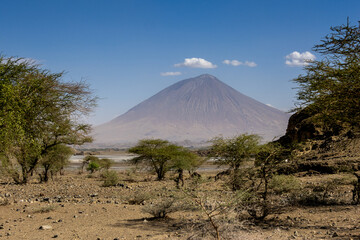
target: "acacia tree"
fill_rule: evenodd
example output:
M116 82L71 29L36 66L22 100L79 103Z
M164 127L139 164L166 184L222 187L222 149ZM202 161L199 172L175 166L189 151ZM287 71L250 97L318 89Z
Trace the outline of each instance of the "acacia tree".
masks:
M269 213L269 202L268 198L269 192L269 183L275 174L276 173L277 165L284 160L284 156L285 149L282 148L280 144L272 142L266 144L261 146L259 151L256 155L255 160L255 168L251 171L250 169L248 172L248 176L251 181L250 186L247 186L245 190L248 194L244 195L247 198L243 200L242 204L246 205L249 215L258 220L263 220Z
M129 152L134 153L140 155L132 159L131 162L135 164L143 163L150 166L157 174L157 179L160 180L164 179L165 175L170 169L177 169L180 176L178 177L182 179L183 170L191 169L191 166L195 166L196 156L194 155L184 148L171 143L166 140L158 139L143 139L134 147L129 149Z
M33 170L37 167L40 160L44 156L54 147L61 144L72 144L79 145L92 140L89 136L90 126L81 122L79 117L90 112L95 105L96 100L89 88L84 82L63 82L63 73L51 73L30 61L19 58L6 58L0 55L0 152L2 156L2 166L10 172L14 180L19 183L26 183Z
M215 157L217 165L228 165L230 170L232 171L232 180L231 182L233 190L238 190L240 186L239 179L241 174L239 170L241 165L245 162L253 158L259 149L260 137L257 135L242 134L236 137L227 139L222 137L217 137L212 140L212 145L210 149L210 156Z
M70 147L62 144L59 144L49 149L45 155L41 157L40 164L43 168L43 172L40 174L40 181L43 182L48 182L49 178L49 174L51 173L51 175L55 174L63 169L69 162L69 158L74 154L74 150Z
M301 110L305 108L316 116L312 118L317 122L324 124L324 127L330 129L340 123L360 127L360 63L360 25L356 26L351 26L348 20L347 24L330 28L332 32L322 39L322 43L314 46L313 50L321 54L323 58L318 61L314 61L305 67L306 74L300 76L292 81L299 84L297 96L299 103L299 107L293 110Z
M189 150L182 147L181 147L172 153L171 166L170 168L174 170L178 173L178 177L175 179L177 188L180 188L180 182L182 187L183 185L184 187L184 170L186 170L190 171L199 166L203 163L199 156L194 153L189 151Z

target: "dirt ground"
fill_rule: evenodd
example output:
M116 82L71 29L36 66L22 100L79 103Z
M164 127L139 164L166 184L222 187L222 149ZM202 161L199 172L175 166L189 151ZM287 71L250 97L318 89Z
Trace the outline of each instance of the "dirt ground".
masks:
M0 239L78 239L91 240L104 239L108 240L125 239L205 239L196 233L197 229L184 223L202 219L205 225L209 225L205 220L205 216L199 211L182 211L169 214L169 217L162 220L151 220L151 215L142 211L146 204L131 204L130 199L136 195L156 189L165 189L170 192L176 188L173 180L155 181L155 177L142 173L135 175L130 175L123 172L119 172L122 185L114 187L101 187L102 182L99 177L89 177L85 173L81 175L73 171L60 176L46 184L39 184L36 179L26 185L16 185L3 178L0 182ZM360 239L360 205L343 204L317 207L307 207L301 206L284 208L278 215L269 215L265 223L255 224L248 221L242 221L230 235L232 239ZM221 194L223 189L220 183L210 179L204 184L204 189L208 186L218 185L211 190ZM304 177L301 181L312 181L312 177ZM349 194L349 190L345 190L344 194ZM215 173L208 173L207 178ZM206 239L213 239L210 234ZM208 231L212 231L210 226Z

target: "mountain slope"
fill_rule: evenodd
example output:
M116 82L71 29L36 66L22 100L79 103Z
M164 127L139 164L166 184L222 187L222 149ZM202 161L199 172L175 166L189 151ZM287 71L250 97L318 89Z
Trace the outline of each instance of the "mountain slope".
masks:
M189 140L193 142L205 141L221 134L224 136L232 136L242 133L255 133L259 134L266 140L270 140L276 136L282 135L285 131L289 115L274 108L270 107L240 93L222 82L213 76L205 74L200 76L180 81L172 85L134 107L124 114L107 123L96 127L94 132L95 142L104 144L125 143L135 142L140 139L145 138L163 138L172 141L180 141Z

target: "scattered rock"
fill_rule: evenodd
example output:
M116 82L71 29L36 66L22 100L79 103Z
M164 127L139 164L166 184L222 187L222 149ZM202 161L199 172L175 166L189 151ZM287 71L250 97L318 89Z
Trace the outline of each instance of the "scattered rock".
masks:
M52 226L48 225L43 225L38 228L41 230L51 230L52 228Z

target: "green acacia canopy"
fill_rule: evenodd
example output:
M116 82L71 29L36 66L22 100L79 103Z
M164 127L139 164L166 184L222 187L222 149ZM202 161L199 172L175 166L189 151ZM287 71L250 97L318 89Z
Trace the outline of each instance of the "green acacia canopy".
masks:
M46 155L49 150L58 145L63 144L74 144L79 145L92 140L88 135L90 129L90 125L82 123L79 119L85 114L88 114L95 105L96 100L89 88L84 82L67 82L63 81L63 73L52 73L44 69L30 61L19 58L6 58L0 55L0 153L3 157L3 161L2 166L10 171L15 181L19 182L26 183L29 175L38 164L42 156Z
M311 62L305 68L306 73L293 80L293 81L299 85L297 94L298 106L294 111L305 109L313 114L315 122L324 124L325 127L331 128L332 126L345 124L358 127L360 126L360 34L360 25L351 26L349 22L345 25L331 27L331 33L324 37L321 44L315 45L316 46L312 49L321 55L321 60Z
M210 155L216 158L217 163L220 165L229 165L233 169L238 169L242 163L251 159L258 152L259 148L260 139L261 139L258 135L246 134L242 134L236 137L230 138L217 137L212 140L212 145L210 149Z
M156 172L158 180L162 180L165 176L166 172L171 169L175 169L190 170L199 164L198 160L197 155L182 147L171 143L166 140L158 139L144 139L139 141L135 147L129 149L129 152L134 153L140 155L131 160L133 164L143 163L149 166Z

